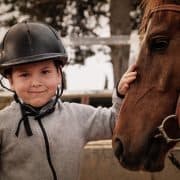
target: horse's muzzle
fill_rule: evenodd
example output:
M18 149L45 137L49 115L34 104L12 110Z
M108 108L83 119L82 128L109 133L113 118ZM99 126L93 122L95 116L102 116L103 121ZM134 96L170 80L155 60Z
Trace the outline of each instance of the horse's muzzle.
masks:
M135 150L135 146L133 149L130 149L130 147L125 147L123 143L123 139L122 137L114 136L113 141L113 148L115 156L123 167L134 171L140 170L149 171L156 172L154 171L159 171L163 169L163 163L160 162L159 159L161 153L160 149L166 144L164 140L161 137L160 139L152 138L153 140L146 144L147 145L143 147L145 148L139 148L144 151L132 151Z

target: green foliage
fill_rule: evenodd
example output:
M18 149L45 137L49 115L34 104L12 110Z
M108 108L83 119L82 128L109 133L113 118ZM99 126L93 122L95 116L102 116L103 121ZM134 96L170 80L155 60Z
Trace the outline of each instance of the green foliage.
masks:
M103 6L108 3L108 0L1 0L0 5L1 6L4 4L9 7L4 13L9 13L19 12L18 16L13 15L9 16L6 20L1 21L0 23L6 26L10 26L21 20L24 15L28 20L45 22L51 25L56 29L60 30L62 36L66 36L67 34L90 35L97 35L93 31L94 28L99 25L97 20L102 16L109 16L108 9L104 9ZM94 18L95 22L93 27L89 27L88 17L92 16L96 17Z
M140 7L141 0L132 0L132 9L130 13L130 17L132 22L131 24L131 28L134 29L138 29L141 21L142 15L142 11Z
M76 36L97 36L95 29L101 26L100 21L99 23L100 18L105 17L110 18L110 8L109 10L111 0L0 0L0 22L1 26L5 26L7 27L11 26L16 23L24 20L31 21L37 21L44 22L51 25L60 32L62 37L69 35ZM130 14L132 21L132 29L137 28L137 24L139 23L139 15L136 10L137 5L139 4L139 0L132 0L132 9L133 13ZM75 52L76 56L76 63L83 63L86 56L92 55L92 52L89 50L83 50L80 48L76 48Z

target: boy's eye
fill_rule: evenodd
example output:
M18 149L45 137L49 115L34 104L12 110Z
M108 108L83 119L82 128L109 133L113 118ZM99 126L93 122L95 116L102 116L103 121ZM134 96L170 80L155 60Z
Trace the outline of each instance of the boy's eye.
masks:
M47 74L50 73L50 70L43 70L42 72L43 74Z
M22 73L18 76L23 77L28 77L30 75L27 73Z

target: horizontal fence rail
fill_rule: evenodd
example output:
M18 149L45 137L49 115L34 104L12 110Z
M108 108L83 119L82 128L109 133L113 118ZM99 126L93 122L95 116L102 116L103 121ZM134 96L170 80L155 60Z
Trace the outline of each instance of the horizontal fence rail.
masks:
M120 36L103 37L76 37L64 38L63 41L65 45L75 46L86 45L84 46L99 45L130 45L130 36L128 35L118 35Z

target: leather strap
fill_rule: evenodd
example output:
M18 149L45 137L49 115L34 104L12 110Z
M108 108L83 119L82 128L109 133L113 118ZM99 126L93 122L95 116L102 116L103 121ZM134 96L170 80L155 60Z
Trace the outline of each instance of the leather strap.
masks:
M174 11L179 13L180 11L180 5L170 4L163 4L165 5L161 5L156 7L151 10L148 16L149 19L152 15L154 13L161 11Z

